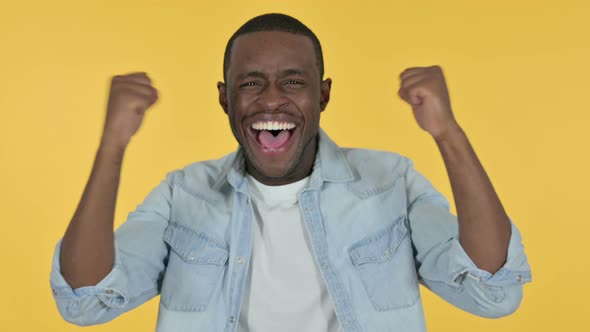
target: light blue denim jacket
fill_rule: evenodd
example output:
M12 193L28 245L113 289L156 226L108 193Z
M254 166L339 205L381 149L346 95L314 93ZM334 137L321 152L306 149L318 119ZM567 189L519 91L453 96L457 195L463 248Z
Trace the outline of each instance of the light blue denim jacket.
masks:
M499 317L516 311L522 297L522 284L532 279L518 229L513 225L506 264L493 275L476 267L459 244L457 218L450 213L447 200L421 175L414 169L410 160L394 153L340 148L321 130L317 156L308 186L300 194L299 203L306 230L311 240L315 259L335 307L336 315L344 331L426 331L419 289L419 282L457 307L480 316ZM51 286L59 311L67 321L81 325L97 324L108 321L161 293L157 331L236 331L251 251L253 213L242 151L238 151L218 160L195 163L169 174L128 217L127 221L115 233L115 263L111 272L95 286L72 289L60 274L59 242L56 249L51 274Z

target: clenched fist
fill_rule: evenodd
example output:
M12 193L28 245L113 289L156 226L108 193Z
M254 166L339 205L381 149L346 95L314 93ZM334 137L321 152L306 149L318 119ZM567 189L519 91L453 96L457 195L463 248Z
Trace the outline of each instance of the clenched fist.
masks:
M399 96L411 106L416 120L420 127L432 135L436 139L441 139L450 130L458 127L457 123L452 113L448 91L442 69L438 66L420 67L409 68L405 70L400 74L401 86L398 92Z
M106 117L101 144L105 146L117 148L125 148L133 135L137 132L143 120L146 110L156 102L158 98L157 90L152 86L150 78L144 73L134 73L129 75L115 76L112 79L109 97Z

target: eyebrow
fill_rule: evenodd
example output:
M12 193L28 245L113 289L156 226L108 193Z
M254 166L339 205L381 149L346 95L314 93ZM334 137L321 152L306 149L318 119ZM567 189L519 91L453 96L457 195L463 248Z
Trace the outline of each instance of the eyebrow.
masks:
M305 71L298 69L288 69L281 72L280 76L284 77L285 76L297 75L298 76L303 76L305 75Z
M242 73L238 75L238 80L240 80L248 78L263 78L263 79L267 78L267 75L262 72L258 71L254 70L256 71L250 71ZM279 77L292 76L292 75L301 76L305 76L305 71L300 69L287 69L280 72Z
M247 78L253 77L260 78L266 78L266 75L259 71L248 71L250 72L245 72L238 75L238 79L241 80Z

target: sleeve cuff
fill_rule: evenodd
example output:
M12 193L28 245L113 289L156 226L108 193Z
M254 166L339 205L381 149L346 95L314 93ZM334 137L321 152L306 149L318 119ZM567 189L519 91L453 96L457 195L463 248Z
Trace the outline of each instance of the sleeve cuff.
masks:
M125 306L129 300L127 295L128 291L126 274L123 272L123 267L116 252L115 257L115 262L112 270L95 286L84 286L73 290L61 274L60 265L61 239L57 245L54 253L50 278L50 282L53 295L57 302L78 302L82 299L91 296L96 296L106 305L110 307L117 308ZM77 306L68 305L71 311Z
M453 266L448 270L452 272L450 277L452 281L456 286L460 286L467 277L490 285L499 286L522 284L532 281L532 275L523 247L520 233L513 223L512 225L511 235L506 263L497 271L493 274L487 271L478 268L465 251L457 239L452 239L451 249L454 253L453 258L450 262Z

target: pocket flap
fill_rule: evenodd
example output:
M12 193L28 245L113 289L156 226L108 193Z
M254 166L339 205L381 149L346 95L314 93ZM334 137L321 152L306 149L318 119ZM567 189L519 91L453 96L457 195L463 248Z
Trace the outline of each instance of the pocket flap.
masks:
M174 223L170 223L164 234L164 241L169 244L172 249L185 261L192 264L207 264L224 265L228 258L229 252L226 246L203 233L196 232L185 226Z
M348 251L353 263L358 266L367 263L378 263L390 260L394 254L407 233L407 229L405 225L405 216L401 216L394 222L386 228L380 231L368 236L352 245Z

